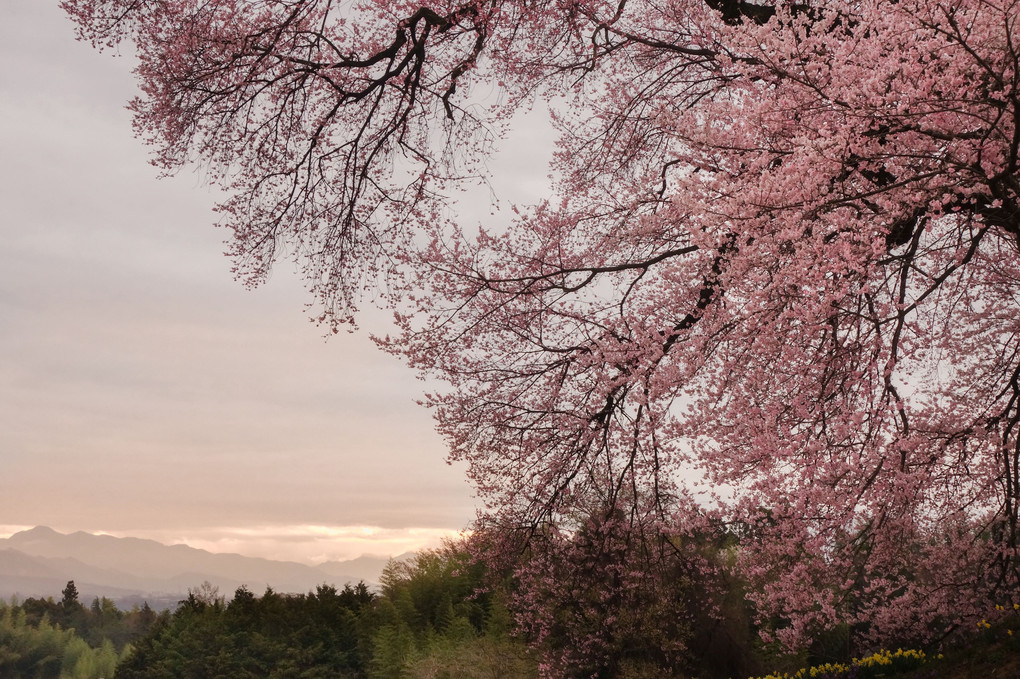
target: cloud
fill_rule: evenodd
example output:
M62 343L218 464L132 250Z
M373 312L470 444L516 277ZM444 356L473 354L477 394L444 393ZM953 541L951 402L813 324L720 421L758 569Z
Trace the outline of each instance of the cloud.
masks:
M376 526L268 525L264 526L220 527L191 530L160 529L141 532L114 532L106 533L120 537L138 537L156 540L165 544L182 544L216 553L242 553L246 555L273 559L294 560L314 565L329 561L346 560L366 555L381 557L394 557L410 551L439 546L443 540L456 538L459 532L446 529L428 528L409 528L389 529Z
M463 468L444 465L444 448L427 413L413 403L423 387L409 370L376 349L363 333L326 340L301 312L308 296L295 274L282 270L262 289L250 293L232 280L211 209L215 195L189 174L158 182L122 106L133 92L128 59L111 59L71 40L72 29L56 7L33 0L12 0L0 31L0 239L0 494L0 515L11 524L151 536L171 535L240 552L285 555L290 544L295 558L370 547L386 553L466 526L475 512ZM329 539L300 531L302 526L370 526L370 533L337 533ZM364 326L384 323L385 315L368 313Z

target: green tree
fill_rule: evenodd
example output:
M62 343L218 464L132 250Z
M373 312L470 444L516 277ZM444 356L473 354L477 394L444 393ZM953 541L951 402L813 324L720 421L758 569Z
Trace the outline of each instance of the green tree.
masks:
M70 609L80 605L79 600L79 593L73 580L69 580L62 592L61 606L62 606L66 609Z
M75 627L83 637L87 635L88 620L86 610L79 600L79 593L74 581L70 579L61 593L62 597L59 603L60 611L52 619L66 628Z
M117 668L118 679L146 679L204 677L228 677L232 679L304 679L348 677L362 677L367 658L359 649L363 646L359 616L370 607L375 598L366 587L337 589L325 585L306 595L282 595L269 588L258 598L245 587L238 588L229 603L207 587L191 591L175 612L155 624L147 635L138 641L130 656Z

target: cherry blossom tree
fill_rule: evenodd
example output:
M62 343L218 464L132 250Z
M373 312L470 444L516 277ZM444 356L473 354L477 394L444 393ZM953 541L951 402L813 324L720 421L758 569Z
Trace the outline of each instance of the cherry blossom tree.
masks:
M929 639L972 621L990 599L1020 592L1020 172L1020 5L1014 0L949 0L750 2L742 0L65 0L83 38L107 47L129 38L137 50L142 94L132 105L138 130L167 172L195 162L229 195L220 208L239 277L256 285L281 258L299 262L324 324L349 324L366 295L394 309L400 332L378 341L441 386L429 401L455 460L465 460L484 505L478 523L504 538L488 556L503 559L548 545L534 563L568 553L589 560L600 530L624 582L643 582L638 555L673 550L676 563L712 568L684 551L679 537L723 525L742 537L737 556L767 636L794 646L819 629L848 624L860 644ZM547 104L560 138L552 169L557 193L547 204L518 206L510 223L460 224L448 204L463 184L485 177L486 159L502 138L518 144L512 117L537 103ZM541 606L524 603L521 624L543 635Z

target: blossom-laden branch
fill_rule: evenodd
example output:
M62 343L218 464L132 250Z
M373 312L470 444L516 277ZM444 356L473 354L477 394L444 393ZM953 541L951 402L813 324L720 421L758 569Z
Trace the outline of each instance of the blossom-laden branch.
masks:
M537 560L587 552L583 531L609 526L613 545L664 545L721 520L742 536L739 562L752 582L765 633L792 645L818 629L845 622L860 642L929 638L980 612L981 598L1020 585L1020 6L1012 0L928 0L786 3L715 0L409 1L336 4L327 0L66 0L85 37L103 43L130 36L139 50L143 95L134 105L139 132L156 146L156 161L168 170L197 159L229 194L222 207L240 274L258 282L280 256L301 262L326 322L351 322L357 301L369 285L397 312L398 334L379 343L443 385L430 401L454 459L465 461L484 505L480 522L508 537L492 558L531 553ZM462 181L484 177L485 159L515 114L542 96L560 137L553 163L554 201L518 210L512 224L459 224L446 203ZM541 631L545 615L525 595L521 625ZM481 84L500 93L488 108L471 96ZM630 554L611 563L640 569Z

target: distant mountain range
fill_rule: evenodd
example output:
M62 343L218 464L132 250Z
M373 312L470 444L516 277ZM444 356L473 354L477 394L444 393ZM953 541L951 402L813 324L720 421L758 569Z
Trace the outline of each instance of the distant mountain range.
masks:
M268 585L278 592L308 593L323 584L341 585L363 581L375 585L388 559L364 556L353 560L327 562L314 567L298 563L248 557L236 554L217 554L183 545L168 546L153 540L117 537L79 532L63 534L46 527L36 527L0 540L0 595L3 599L52 596L58 600L68 580L74 580L82 602L88 605L92 597L106 596L123 608L146 600L154 608L170 608L186 595L188 590L208 581L229 599L238 586L245 585L254 593L261 594Z

